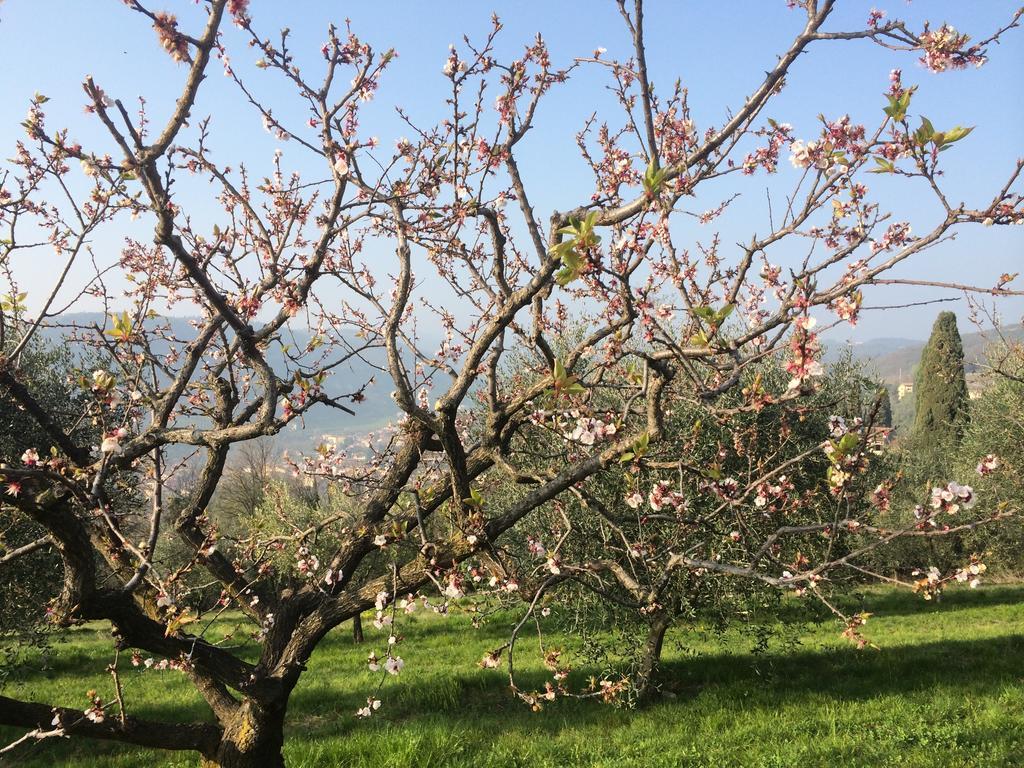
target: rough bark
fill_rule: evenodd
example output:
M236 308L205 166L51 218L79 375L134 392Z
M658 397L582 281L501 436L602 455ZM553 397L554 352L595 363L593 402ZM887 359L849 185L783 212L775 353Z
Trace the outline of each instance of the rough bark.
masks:
M352 618L353 641L358 644L364 642L363 628L361 618L361 614L357 614Z
M642 704L649 702L658 689L657 681L664 638L667 630L671 626L672 620L667 612L661 612L654 616L650 625L641 663L636 679L637 691L637 701Z
M274 705L264 705L249 699L241 706L236 716L226 726L219 744L213 753L202 758L202 768L284 768L285 764L282 752L284 737L283 732L286 704Z

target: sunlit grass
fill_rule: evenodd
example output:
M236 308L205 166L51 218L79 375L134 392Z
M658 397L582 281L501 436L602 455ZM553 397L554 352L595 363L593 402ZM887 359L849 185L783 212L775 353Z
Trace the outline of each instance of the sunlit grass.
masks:
M872 592L864 606L876 613L864 629L878 649L855 650L831 620L809 621L798 611L786 612L778 625L785 628L764 652L752 653L754 635L740 627L721 635L699 625L675 630L666 646L667 697L639 713L593 702L559 700L535 714L509 695L503 669L483 671L477 665L484 652L501 643L508 623L493 622L474 630L466 617L417 616L402 628L405 669L399 679L389 677L379 695L385 704L368 722L353 717L380 680L365 664L370 649L383 650L386 635L367 625L367 643L353 646L345 626L327 638L313 659L292 701L286 750L289 766L462 766L476 768L518 766L787 766L1024 766L1024 587L991 586L975 591L952 591L938 604L898 592ZM86 689L95 688L109 698L110 678L103 670L111 658L109 637L94 627L69 631L49 671L14 678L2 691L7 695L84 708ZM194 756L155 753L100 742L50 742L24 749L6 762L21 766L192 766ZM123 675L129 709L139 716L177 720L204 717L203 705L179 672L127 669ZM544 681L539 661L525 646L516 661L533 685Z

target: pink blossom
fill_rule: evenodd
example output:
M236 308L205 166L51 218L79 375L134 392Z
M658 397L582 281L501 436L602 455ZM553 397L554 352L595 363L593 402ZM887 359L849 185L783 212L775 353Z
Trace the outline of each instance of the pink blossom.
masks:
M988 454L979 462L976 468L977 473L982 476L986 476L992 473L999 468L1001 461L995 454Z

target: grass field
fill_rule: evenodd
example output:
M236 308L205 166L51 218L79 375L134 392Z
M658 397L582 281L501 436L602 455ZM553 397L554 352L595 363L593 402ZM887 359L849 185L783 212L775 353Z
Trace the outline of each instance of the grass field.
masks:
M799 645L778 641L752 654L753 636L738 628L720 636L699 626L677 629L665 646L671 693L664 700L638 713L592 702L558 700L536 715L509 696L503 669L482 671L475 665L485 651L501 642L504 622L472 630L466 617L420 617L406 627L401 652L407 663L400 679L389 679L380 695L385 705L369 722L353 717L377 681L364 663L370 648L383 649L382 635L367 624L367 644L354 647L344 627L325 641L292 699L286 750L289 767L346 766L505 768L512 766L637 766L756 766L761 768L819 766L1024 766L1024 586L990 586L948 592L938 604L903 593L874 592L865 606L876 613L865 629L879 649L857 650L840 637L834 621L809 621L797 613L785 616L786 635L799 637ZM20 677L4 686L4 694L84 708L86 690L93 686L108 698L109 638L86 626L69 633L51 670ZM196 765L193 756L160 754L101 742L58 742L51 740L9 756L5 765L39 768L46 766L147 767ZM128 669L124 676L127 705L135 715L172 719L201 717L202 707L179 672ZM534 663L535 682L541 682L539 663ZM8 741L20 734L0 729Z

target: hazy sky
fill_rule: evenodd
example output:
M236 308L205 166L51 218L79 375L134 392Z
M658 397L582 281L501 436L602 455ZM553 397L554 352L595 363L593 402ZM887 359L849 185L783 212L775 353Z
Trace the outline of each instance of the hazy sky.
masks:
M539 31L549 43L556 65L607 47L608 56L628 56L628 43L613 1L591 0L572 2L365 2L252 0L251 16L266 34L287 24L299 64L315 72L327 24L351 18L355 33L380 50L393 45L400 54L364 118L366 133L378 135L387 150L408 130L397 121L392 108L398 103L423 124L442 118L448 82L441 72L449 43L459 42L464 32L479 41L487 31L492 10L505 22L498 52L513 55ZM786 89L766 115L794 125L798 136L813 137L818 112L834 119L848 112L856 122L878 119L891 68L902 67L905 85L920 85L911 113L925 113L939 129L958 124L977 125L974 133L946 155L948 183L958 188L954 198L975 206L987 203L1017 156L1024 154L1024 100L1019 76L1024 69L1024 30L1015 30L990 51L991 60L983 69L935 75L920 67L914 54L888 52L867 42L815 44L793 69ZM154 120L161 121L186 72L160 51L148 22L115 0L6 0L0 7L0 46L6 57L0 80L5 109L0 119L0 146L7 157L23 133L19 125L34 91L48 95L48 127L69 126L86 147L104 136L96 121L83 113L82 78L91 73L102 88L126 102L145 94ZM650 74L664 93L678 76L689 89L690 105L699 130L718 124L755 88L802 24L803 11L788 11L784 0L677 2L650 0L646 13ZM585 69L542 105L535 129L523 143L523 163L539 215L545 222L551 210L572 208L589 197L593 182L575 147L574 134L595 108L614 119L601 71ZM265 172L275 148L282 148L286 165L307 169L308 161L293 144L280 144L261 128L259 117L214 63L193 115L213 114L213 143L221 160L245 160ZM956 241L929 252L901 275L992 284L999 273L1024 271L1024 227L982 229L964 229ZM1019 1L841 0L828 28L861 27L873 4L919 29L921 20L948 21L977 38L1009 19ZM724 244L735 243L767 229L766 187L796 181L795 171L783 160L778 179L759 175L737 187L743 195L718 223ZM934 226L938 210L919 187L871 176L872 188L920 233ZM924 336L941 304L892 312L864 312L857 337ZM23 282L33 299L44 292L56 266L42 250L32 261L33 276ZM933 291L876 289L867 294L865 305L900 303L943 295ZM201 12L191 0L162 0L149 6L177 13L185 29L197 30ZM277 76L245 70L249 82L271 102L290 93ZM695 213L714 207L734 190L723 185L684 205ZM254 59L234 27L225 34L236 65ZM120 237L109 233L94 246L116 254ZM1024 302L1002 304L1012 322L1020 320ZM694 229L693 238L709 239L711 232Z

